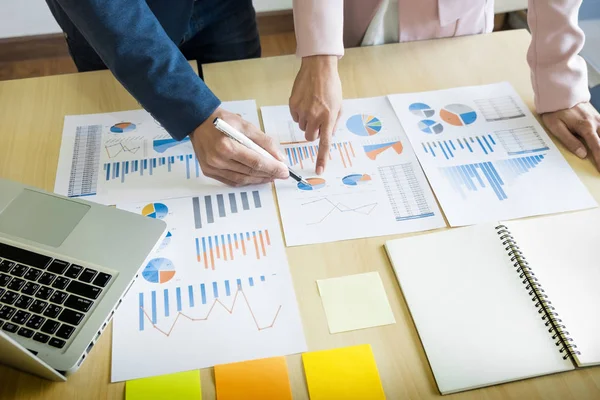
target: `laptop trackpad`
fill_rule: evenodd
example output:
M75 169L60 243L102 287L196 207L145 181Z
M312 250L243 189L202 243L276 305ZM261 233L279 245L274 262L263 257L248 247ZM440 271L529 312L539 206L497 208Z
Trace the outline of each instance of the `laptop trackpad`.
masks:
M0 215L0 232L42 244L55 247L60 246L91 207L83 204L46 194L24 189L9 205Z

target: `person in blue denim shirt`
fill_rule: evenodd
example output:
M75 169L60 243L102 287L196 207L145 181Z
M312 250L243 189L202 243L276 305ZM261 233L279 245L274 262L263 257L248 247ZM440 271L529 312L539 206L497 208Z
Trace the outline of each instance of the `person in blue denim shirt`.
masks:
M271 139L254 126L240 117L221 108L222 104L190 66L186 59L196 59L199 64L248 58L260 57L261 50L252 0L46 0L51 11L64 32L71 56L80 72L109 68L121 83L136 99L175 139L180 140L189 135L204 174L232 186L263 183L288 177L288 170L282 162L271 160L229 139L213 127L213 120L218 116L245 134L280 160L285 160Z

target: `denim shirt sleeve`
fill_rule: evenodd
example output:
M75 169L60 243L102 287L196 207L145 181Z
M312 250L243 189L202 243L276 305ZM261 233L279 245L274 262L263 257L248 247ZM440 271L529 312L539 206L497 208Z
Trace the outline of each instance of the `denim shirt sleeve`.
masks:
M57 0L61 7L119 81L154 118L177 140L183 139L208 118L221 103L194 71L173 41L167 34L145 0Z

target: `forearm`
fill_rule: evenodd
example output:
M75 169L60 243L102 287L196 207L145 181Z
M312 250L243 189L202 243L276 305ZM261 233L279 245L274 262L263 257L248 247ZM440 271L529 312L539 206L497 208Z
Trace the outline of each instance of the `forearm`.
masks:
M166 33L144 0L58 0L65 12L117 78L142 106L158 120L173 137L182 139L208 118L219 105L219 101L192 69L177 47Z
M578 26L578 12L582 0L529 0L528 21L532 34L532 41L527 54L527 59L531 69L531 77L535 95L535 106L539 113L551 112L572 107L578 103L589 101L590 97L587 85L587 72L585 62L578 54L583 46L584 40L584 34Z

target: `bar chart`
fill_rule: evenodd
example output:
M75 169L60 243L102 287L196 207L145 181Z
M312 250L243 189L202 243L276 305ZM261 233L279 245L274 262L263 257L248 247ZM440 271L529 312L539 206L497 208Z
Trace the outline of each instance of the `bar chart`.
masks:
M292 146L284 148L289 163L291 166L295 166L299 165L302 170L306 164L314 165L318 154L319 145L309 145ZM356 157L353 146L351 142L340 142L331 144L329 156L330 159L339 158L344 168L348 168L353 166L352 162Z
M383 184L396 221L403 221L430 217L434 216L430 206L427 201L424 190L417 179L412 162L397 165L380 167L378 169L381 180Z
M508 180L513 180L537 167L544 160L544 155L535 155L491 162L485 162L445 167L440 169L455 190L460 194L463 199L467 199L467 193L492 190L499 201L507 200L508 196L505 189Z
M126 180L126 176L137 173L141 176L151 176L157 171L165 171L169 173L184 173L187 179L196 178L200 177L201 173L199 164L193 154L175 156L147 158L136 160L107 163L104 164L104 177L106 181L119 180L124 184ZM177 168L176 170L173 166L184 166L184 169Z
M264 274L252 277L244 277L187 285L155 290L146 293L142 292L138 293L139 315L139 331L144 331L148 326L147 322L151 322L150 329L164 318L175 317L185 311L188 312L194 309L212 305L214 307L216 301L220 299L235 299L242 291L251 289L265 283L267 278ZM204 321L210 315L205 313Z
M271 244L269 230L261 230L205 236L195 238L195 244L198 263L203 264L204 268L214 270L219 264L233 261L240 257L252 257L259 261L267 256L267 251Z
M497 142L490 133L487 135L482 135L443 140L427 141L421 142L423 151L427 154L435 158L443 158L447 160L454 158L459 153L468 153L488 155L494 153L497 146Z
M206 226L206 224L212 224L220 218L223 218L246 211L262 208L262 204L259 190L255 190L250 192L245 191L241 192L234 192L222 194L208 195L201 197L192 197L192 205L194 216L194 225L196 229L200 229Z

